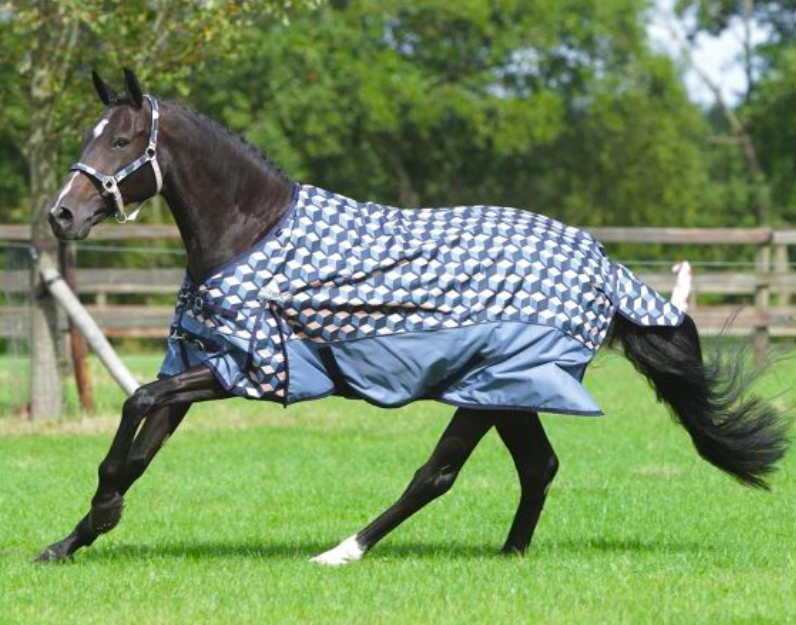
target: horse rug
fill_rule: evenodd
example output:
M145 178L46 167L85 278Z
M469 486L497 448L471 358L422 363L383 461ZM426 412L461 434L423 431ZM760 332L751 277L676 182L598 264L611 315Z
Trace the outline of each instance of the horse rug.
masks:
M161 377L172 376L200 363L208 366L228 392L242 397L292 403L333 394L363 399L379 406L394 407L425 398L463 407L528 410L585 415L603 414L581 383L586 367L605 338L615 313L643 326L676 326L684 319L681 311L635 277L627 268L608 259L602 246L586 232L532 212L492 206L403 209L354 200L310 185L296 185L291 205L277 225L254 247L199 280L186 277L179 294Z

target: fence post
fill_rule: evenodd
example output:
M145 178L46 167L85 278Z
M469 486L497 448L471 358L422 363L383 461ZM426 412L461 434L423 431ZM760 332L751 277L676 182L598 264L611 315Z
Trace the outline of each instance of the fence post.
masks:
M51 418L59 416L62 408L62 393L57 361L57 309L53 299L45 288L39 272L38 259L33 262L31 273L31 295L30 342L30 415L31 419Z
M92 414L95 409L88 357L88 347L85 339L76 326L73 320L67 315L73 369L81 408L85 413ZM76 260L74 245L70 243L62 243L59 249L61 254L60 263L63 273L64 280L73 292L78 295L77 281L75 276Z
M764 364L767 358L769 343L769 318L771 267L771 248L769 244L764 244L758 248L756 256L756 278L755 307L759 320L754 331L754 340L755 360L758 365Z
M778 291L778 305L784 307L789 306L792 293L788 279L787 281L789 267L788 266L788 247L784 244L777 244L774 248L774 271L777 276L780 287Z
M56 303L46 287L40 273L40 253L57 250L57 242L50 230L45 209L47 191L41 183L34 187L38 192L34 194L33 204L34 208L31 234L32 252L33 257L31 266L30 283L31 294L29 348L30 352L30 418L34 420L60 416L63 402L61 381L58 365L58 311Z

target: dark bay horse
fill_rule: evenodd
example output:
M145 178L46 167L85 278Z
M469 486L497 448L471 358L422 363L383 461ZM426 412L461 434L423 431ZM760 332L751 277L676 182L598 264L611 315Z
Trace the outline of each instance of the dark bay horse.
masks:
M85 134L82 156L48 209L53 230L61 240L85 239L94 224L114 215L122 222L128 218L127 207L161 192L174 216L186 248L189 277L206 276L254 246L279 225L294 200L295 186L264 155L218 124L179 105L146 97L133 73L125 69L125 91L116 94L94 73L95 88L106 109L101 120ZM786 438L780 417L770 405L746 393L747 379L736 366L704 364L696 328L687 314L671 327L643 326L616 314L608 340L617 344L640 372L647 377L659 396L689 433L700 456L746 485L765 487L765 478L785 452ZM355 535L313 560L326 564L342 564L358 560L382 538L417 511L453 487L456 476L482 437L494 426L516 464L521 490L519 505L503 549L507 553L524 553L528 547L559 463L534 409L489 410L461 403L429 459L417 472L397 502ZM167 438L177 429L193 402L225 399L233 395L208 366L200 364L140 387L124 404L120 423L109 451L99 467L99 483L89 511L68 536L40 553L40 562L67 558L119 524L126 492L144 472ZM562 225L550 221L557 232L568 232Z

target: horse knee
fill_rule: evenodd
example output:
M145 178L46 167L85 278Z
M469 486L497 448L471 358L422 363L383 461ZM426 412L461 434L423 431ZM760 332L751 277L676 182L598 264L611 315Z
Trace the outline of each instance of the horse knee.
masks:
M442 467L424 467L417 471L407 491L406 495L409 499L414 500L419 503L425 503L443 495L451 489L458 475L458 470L448 466Z
M144 417L149 413L155 404L156 399L154 393L143 385L124 401L122 412L123 427L136 428ZM98 473L100 481L104 483L115 480L121 471L126 459L108 456L99 466Z
M125 400L122 413L124 419L131 420L137 422L141 420L153 407L155 403L155 398L154 393L147 388L147 386L141 386L132 395Z

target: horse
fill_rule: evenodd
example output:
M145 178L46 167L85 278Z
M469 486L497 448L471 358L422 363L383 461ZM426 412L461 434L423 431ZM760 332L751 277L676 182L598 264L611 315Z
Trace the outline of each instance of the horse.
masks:
M126 495L195 403L239 396L289 403L333 394L391 407L419 399L438 399L457 408L431 455L396 502L360 531L311 560L337 566L359 560L393 529L450 489L479 440L494 427L515 464L520 486L519 503L502 550L505 554L525 554L560 464L537 413L602 414L579 383L587 364L602 342L622 351L684 427L701 457L743 484L761 489L787 448L786 434L778 411L748 390L749 377L738 362L704 361L695 322L606 256L603 247L586 232L525 210L479 206L447 209L400 209L356 201L289 180L265 154L219 124L183 106L144 94L134 72L124 69L124 89L118 93L93 71L94 88L106 111L84 137L81 158L46 208L54 235L63 241L85 239L94 225L114 215L120 223L133 218L146 199L160 193L173 214L187 253L187 276L179 297L160 379L139 387L123 404L120 423L98 472L98 485L88 512L69 535L45 549L36 560L45 563L68 558L120 523Z

